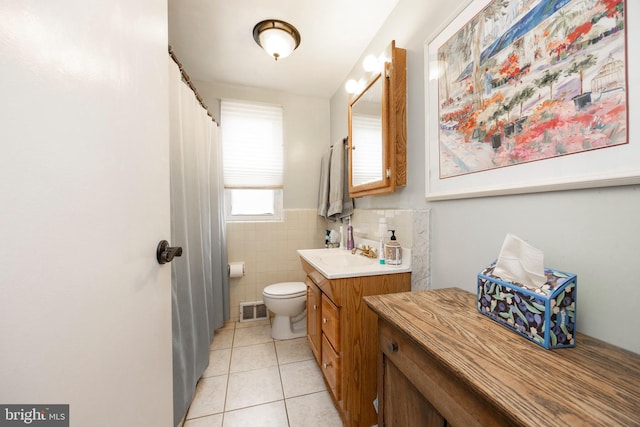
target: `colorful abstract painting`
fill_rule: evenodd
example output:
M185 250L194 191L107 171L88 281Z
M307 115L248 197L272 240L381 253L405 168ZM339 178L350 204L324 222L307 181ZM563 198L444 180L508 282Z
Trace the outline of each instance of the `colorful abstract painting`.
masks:
M620 145L628 143L628 113L625 20L626 2L622 0L493 0L437 49L438 75L438 126L439 175L442 179Z

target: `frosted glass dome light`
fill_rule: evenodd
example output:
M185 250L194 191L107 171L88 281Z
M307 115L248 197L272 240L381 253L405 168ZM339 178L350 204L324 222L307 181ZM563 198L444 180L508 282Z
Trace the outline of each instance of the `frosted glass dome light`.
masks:
M296 28L286 22L274 19L270 19L262 21L255 25L253 32L253 36L256 43L264 49L270 56L274 57L276 61L281 58L287 57L299 46L301 39L299 32Z

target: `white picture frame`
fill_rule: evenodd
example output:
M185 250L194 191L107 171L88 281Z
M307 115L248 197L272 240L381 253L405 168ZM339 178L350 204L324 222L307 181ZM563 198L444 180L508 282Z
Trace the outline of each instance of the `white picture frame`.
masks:
M640 40L640 27L625 25L626 34L627 110L627 143L619 145L523 163L444 178L440 177L440 168L438 90L438 48L468 23L488 5L496 0L469 0L461 7L449 22L442 26L424 45L425 119L425 198L431 201L563 190L640 184L640 143L633 125L634 117L638 117L638 107L635 101L640 98L639 85L629 82L629 77L637 76L640 69L639 48L629 41ZM638 22L640 7L633 2L626 1L624 11L626 22Z

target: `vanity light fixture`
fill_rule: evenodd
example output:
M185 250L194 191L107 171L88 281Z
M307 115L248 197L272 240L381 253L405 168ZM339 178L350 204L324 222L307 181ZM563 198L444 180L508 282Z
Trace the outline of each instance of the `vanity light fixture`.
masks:
M347 81L345 85L345 89L347 93L352 94L356 93L358 89L358 83L356 80L352 79L351 79Z
M358 94L363 91L366 85L367 81L363 78L362 78L357 81L353 79L348 80L345 85L345 89L347 93L352 94Z
M362 66L365 72L370 75L384 72L385 67L385 63L390 61L383 53L377 57L371 53L364 58ZM351 79L346 82L345 87L346 92L350 94L358 94L363 90L366 84L366 79L362 78L358 81Z
M366 57L365 58L363 62L363 68L366 72L370 73L371 72L377 71L379 67L378 58L371 54Z
M292 25L283 21L275 19L268 19L260 22L253 27L253 37L257 44L265 50L270 56L274 57L276 61L281 58L287 57L299 46L301 39L300 32Z

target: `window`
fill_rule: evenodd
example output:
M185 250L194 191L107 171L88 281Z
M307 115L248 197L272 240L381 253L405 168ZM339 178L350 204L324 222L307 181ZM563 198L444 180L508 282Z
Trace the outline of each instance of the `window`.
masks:
M265 221L282 219L283 122L283 110L281 106L223 99L221 103L221 121L223 152L224 183L226 208L226 219L230 221Z
M365 184L371 182L380 181L383 177L383 161L382 120L380 116L371 116L359 114L357 115L352 115L352 129L354 141L359 141L357 155L352 156L352 180L354 185Z

